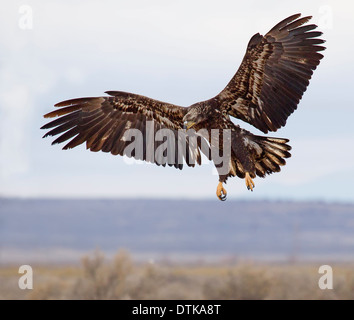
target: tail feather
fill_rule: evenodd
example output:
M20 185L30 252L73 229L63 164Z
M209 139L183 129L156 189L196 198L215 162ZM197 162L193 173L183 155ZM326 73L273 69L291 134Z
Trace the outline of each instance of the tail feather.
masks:
M267 174L280 171L280 167L286 164L285 158L291 157L290 151L291 147L286 143L290 140L279 138L271 138L259 136L255 136L255 142L260 146L262 150L261 154L256 156L255 160L256 160L255 166L257 176L263 177Z

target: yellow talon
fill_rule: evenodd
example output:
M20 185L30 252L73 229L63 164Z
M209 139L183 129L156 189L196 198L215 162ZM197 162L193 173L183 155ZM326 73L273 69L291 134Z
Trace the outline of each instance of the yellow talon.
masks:
M222 201L225 201L226 200L227 192L223 187L222 181L221 183L220 181L217 187L216 194L218 198Z
M245 182L248 190L254 191L253 190L254 187L255 189L255 185L248 172L246 172L245 178Z

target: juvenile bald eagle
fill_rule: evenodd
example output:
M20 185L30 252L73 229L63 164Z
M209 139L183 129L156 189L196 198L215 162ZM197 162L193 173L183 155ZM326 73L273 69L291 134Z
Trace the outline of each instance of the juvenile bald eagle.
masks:
M246 121L263 132L274 131L285 125L288 117L296 108L309 83L310 78L323 56L318 52L326 49L321 45L325 41L318 38L322 33L314 30L317 26L313 24L307 24L311 17L300 18L301 14L294 14L274 26L264 37L257 33L249 41L245 55L237 72L225 88L216 96L208 100L196 103L186 108L155 100L144 96L118 91L107 91L108 96L73 99L61 102L55 105L58 109L45 115L45 119L58 116L59 118L44 125L42 129L54 128L43 137L60 135L52 144L60 143L70 139L63 149L69 149L86 142L86 147L92 151L110 152L114 155L126 155L160 165L167 165L182 169L181 156L189 167L201 162L201 151L216 165L219 175L219 182L216 193L220 200L225 200L227 193L223 186L229 176L237 176L245 179L246 187L252 191L255 186L253 180L256 176L263 177L267 174L280 171L280 166L286 165L284 158L290 157L288 139L266 137L254 135L236 125L230 120L230 116ZM202 150L203 143L210 148L215 147L222 153L226 139L230 147L230 157L227 164L227 170L221 170L221 164L215 164L215 153ZM140 130L141 150L128 148L130 143L140 137L128 140L125 135L130 128ZM229 138L212 139L212 129L229 130ZM198 132L203 130L204 134L196 134L201 138L192 144L191 128ZM168 129L169 138L157 136L161 129ZM150 136L148 126L154 132L155 136ZM173 152L169 152L168 148L161 146L174 147Z

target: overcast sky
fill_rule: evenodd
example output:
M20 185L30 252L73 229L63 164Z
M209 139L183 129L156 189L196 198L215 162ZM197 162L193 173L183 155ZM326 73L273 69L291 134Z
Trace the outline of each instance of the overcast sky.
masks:
M70 98L102 95L105 90L122 90L141 94L164 101L184 106L212 97L222 90L236 71L243 57L248 40L257 32L264 34L283 18L298 12L313 16L313 20L324 33L327 50L297 110L288 120L287 126L270 135L289 138L293 148L291 157L281 173L255 179L256 188L252 194L247 190L243 180L232 178L226 186L230 198L242 199L354 201L354 112L352 96L354 89L353 77L354 29L352 25L354 6L353 1L224 1L96 1L7 1L0 13L0 195L27 197L172 197L216 199L215 192L218 179L210 163L198 168L179 170L144 164L133 164L124 159L107 154L86 151L84 145L69 151L62 151L60 146L50 146L52 138L42 139L44 132L38 129L46 122L42 116L53 109L55 103ZM235 121L255 134L263 134L257 129Z

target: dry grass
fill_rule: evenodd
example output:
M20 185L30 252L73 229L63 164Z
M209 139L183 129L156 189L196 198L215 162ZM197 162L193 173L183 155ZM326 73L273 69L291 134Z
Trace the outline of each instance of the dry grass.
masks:
M332 265L334 274L334 290L321 290L318 286L319 277L318 268L320 264L302 265L284 264L278 265L243 263L230 266L214 265L186 265L182 266L146 264L135 264L128 253L124 251L119 251L113 259L107 260L101 251L96 251L92 254L84 257L79 266L32 266L34 271L34 290L19 290L17 283L19 276L17 267L5 267L0 269L0 299L233 299L354 299L354 270L353 265Z

